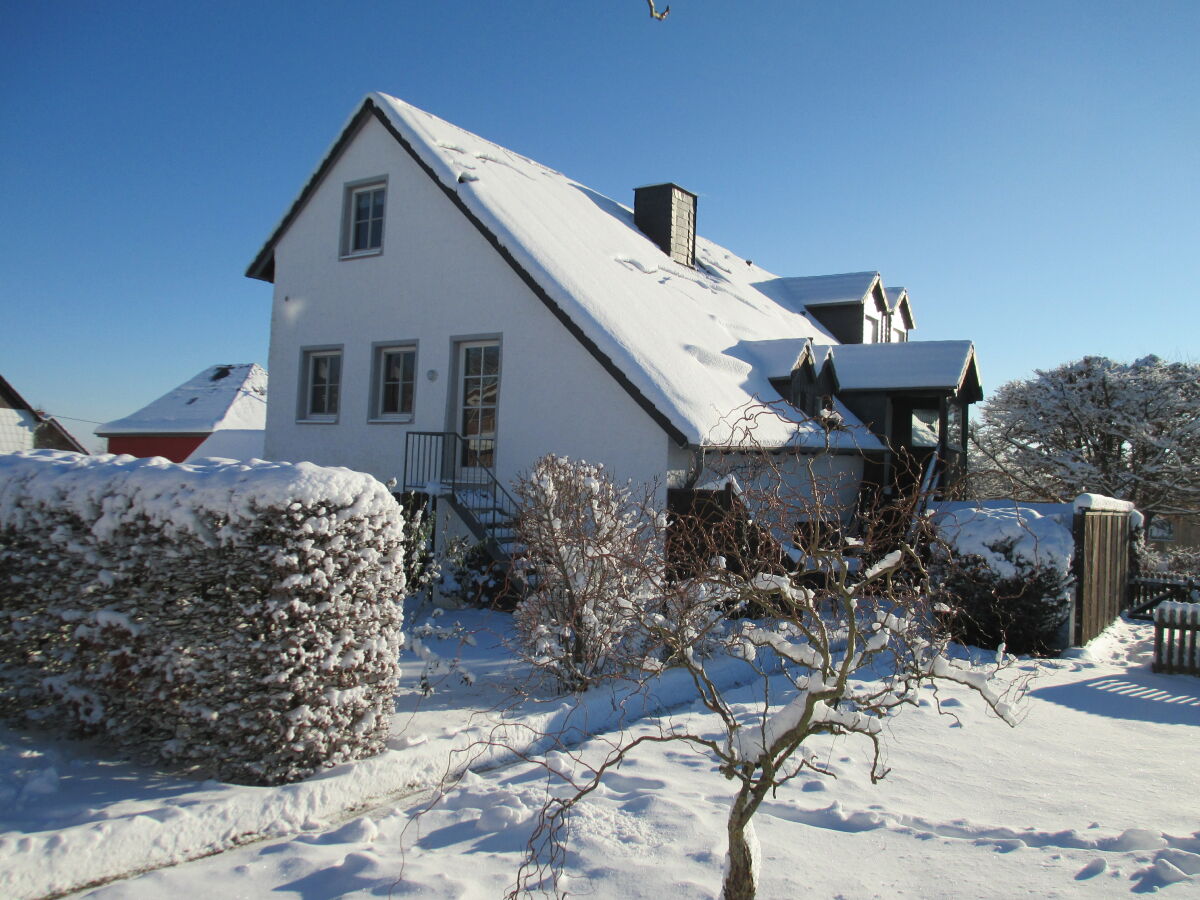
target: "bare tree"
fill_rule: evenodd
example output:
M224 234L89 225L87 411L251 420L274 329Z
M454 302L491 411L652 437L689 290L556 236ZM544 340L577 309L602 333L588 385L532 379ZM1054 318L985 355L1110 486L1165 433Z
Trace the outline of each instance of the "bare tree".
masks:
M653 661L625 674L633 680L666 663L689 674L701 703L722 725L716 736L667 724L603 737L604 759L587 765L580 755L576 773L558 773L568 785L565 795L551 797L541 811L510 898L556 890L572 810L601 784L606 774L646 743L685 742L708 753L735 788L727 824L728 855L722 893L726 900L754 898L757 884L753 817L765 798L806 770L828 775L809 741L815 735L855 735L873 745L872 780L886 776L884 722L916 702L921 686L952 682L967 687L1008 724L1016 724L1015 703L1025 686L1020 679L994 679L1010 660L999 653L990 672L951 657L929 598L927 572L915 542L894 527L867 527L855 541L840 535L847 512L837 498L845 496L824 453L798 459L762 451L753 442L754 415L747 415L738 444L712 461L723 490L738 493L737 507L721 520L689 523L676 515L670 523L674 533L644 545L614 547L605 559L635 576L615 584L639 583L640 596L623 598L655 654ZM711 674L716 656L744 660L758 700L747 706L744 687L735 692ZM642 604L647 569L677 572L652 582L663 593L652 604ZM690 568L652 548L685 547L694 555ZM656 526L647 524L640 534L653 534ZM665 521L647 511L648 523Z

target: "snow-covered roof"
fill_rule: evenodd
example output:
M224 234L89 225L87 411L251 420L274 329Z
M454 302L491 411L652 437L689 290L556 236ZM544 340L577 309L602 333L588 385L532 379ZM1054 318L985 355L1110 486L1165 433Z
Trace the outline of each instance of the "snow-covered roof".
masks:
M841 390L959 389L975 361L974 347L971 341L925 341L913 342L814 346L815 357L819 360L831 356Z
M861 302L866 298L880 279L879 272L871 271L828 275L789 277L778 279L777 287L779 298L797 310L804 307Z
M256 364L213 365L131 415L105 424L96 430L96 434L103 437L119 435L148 434L204 434L223 429L264 429L268 376L266 370Z
M768 347L768 341L837 342L821 324L804 314L804 305L860 300L880 284L878 272L784 279L697 235L695 269L674 262L634 225L633 210L557 172L386 94L370 93L247 271L249 276L273 280L274 246L358 127L371 116L378 118L446 193L479 226L531 287L618 380L676 439L692 444L723 445L732 439L727 420L751 403L779 397L769 382L781 347ZM765 446L822 446L825 430L797 412L795 421L764 424L754 439ZM881 446L852 415L846 415L848 430L835 438L835 445L877 449Z

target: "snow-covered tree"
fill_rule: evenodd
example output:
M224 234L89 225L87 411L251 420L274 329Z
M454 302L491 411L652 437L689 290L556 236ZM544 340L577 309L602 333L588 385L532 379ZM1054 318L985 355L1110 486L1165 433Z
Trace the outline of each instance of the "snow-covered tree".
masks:
M1090 356L1047 371L1038 371L1033 379L1012 381L1001 386L986 404L972 436L976 451L974 467L990 471L989 490L1028 499L1067 500L1088 491L1131 501L1143 512L1200 514L1200 365L1168 362L1151 355L1127 365L1104 357Z

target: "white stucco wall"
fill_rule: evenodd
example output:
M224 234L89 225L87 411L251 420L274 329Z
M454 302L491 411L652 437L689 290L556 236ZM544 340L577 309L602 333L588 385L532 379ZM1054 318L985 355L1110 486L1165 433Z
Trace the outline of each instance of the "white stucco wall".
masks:
M0 410L0 452L8 452L33 449L37 422L34 416L24 409L14 409L4 406Z
M501 360L496 474L506 482L547 452L605 463L619 479L665 480L670 465L680 463L668 437L563 327L406 152L373 118L347 148L277 245L269 370L272 378L265 446L267 458L347 466L385 479L401 475L407 430L442 431L455 427L450 415L455 340L476 336L500 336ZM373 344L386 341L417 343L415 410L412 424L369 422ZM382 254L362 258L338 259L345 184L379 176L388 178ZM343 353L339 416L335 423L298 422L302 347L340 345Z

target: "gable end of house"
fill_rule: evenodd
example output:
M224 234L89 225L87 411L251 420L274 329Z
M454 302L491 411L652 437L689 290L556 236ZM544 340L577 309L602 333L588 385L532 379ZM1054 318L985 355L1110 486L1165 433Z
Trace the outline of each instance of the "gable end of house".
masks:
M372 115L488 243L538 299L653 421L680 447L687 447L689 442L684 432L648 399L630 379L560 306L483 221L469 208L455 190L444 182L372 98L368 97L352 118L305 187L245 273L248 277L274 282L274 251L278 242L367 120Z

